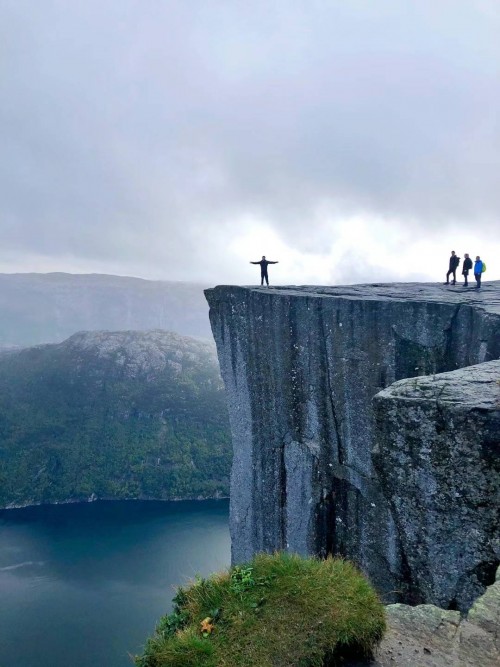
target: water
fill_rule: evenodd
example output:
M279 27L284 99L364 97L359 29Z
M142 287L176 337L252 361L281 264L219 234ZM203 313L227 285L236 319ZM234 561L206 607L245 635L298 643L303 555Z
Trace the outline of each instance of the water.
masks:
M227 501L213 501L169 503L130 501L36 507L18 510L0 511L0 667L129 667L133 664L128 656L138 652L160 616L170 610L174 586L185 582L197 573L204 575L227 567L230 557Z

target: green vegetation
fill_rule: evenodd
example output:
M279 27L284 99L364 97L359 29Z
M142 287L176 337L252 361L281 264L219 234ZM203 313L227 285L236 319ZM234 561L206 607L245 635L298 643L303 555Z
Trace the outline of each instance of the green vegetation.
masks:
M262 554L246 565L232 568L228 573L217 574L207 579L198 579L186 588L180 588L175 596L173 613L160 619L154 636L148 640L143 656L135 658L137 667L318 667L333 664L344 652L368 655L381 638L385 629L384 609L373 588L350 562L329 558L324 561L285 554L267 555Z
M39 346L0 356L0 506L59 502L67 500L85 500L92 496L117 499L138 498L173 499L228 495L231 457L230 438L224 392L213 345L167 332L100 332L77 334L61 344Z

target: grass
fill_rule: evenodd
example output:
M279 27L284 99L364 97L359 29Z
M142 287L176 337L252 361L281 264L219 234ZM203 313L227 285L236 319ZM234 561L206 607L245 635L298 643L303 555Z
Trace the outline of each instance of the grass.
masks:
M385 629L385 619L383 607L374 589L352 563L338 559L320 560L282 553L273 555L260 554L249 563L205 579L198 578L187 587L178 589L173 613L161 619L153 636L147 641L143 655L135 658L136 667L320 667L333 664L344 653L356 653L368 655L381 638Z

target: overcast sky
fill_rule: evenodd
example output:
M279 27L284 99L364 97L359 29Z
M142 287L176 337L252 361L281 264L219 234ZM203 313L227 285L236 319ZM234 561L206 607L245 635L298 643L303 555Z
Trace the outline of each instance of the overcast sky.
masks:
M247 263L264 255L281 263L270 271L274 283L345 283L387 280L442 280L450 252L480 254L488 263L487 279L500 278L500 2L496 0L177 0L0 0L0 271L50 271L97 272L209 283L252 283L259 270Z

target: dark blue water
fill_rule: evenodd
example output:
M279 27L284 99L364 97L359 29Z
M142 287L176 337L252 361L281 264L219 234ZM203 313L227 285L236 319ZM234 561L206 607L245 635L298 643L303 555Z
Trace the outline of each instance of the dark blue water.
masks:
M138 653L159 617L170 610L174 586L185 582L197 573L204 576L229 565L228 501L216 501L168 503L132 501L37 507L18 510L0 511L0 666L5 667L127 667L133 664L127 654Z

